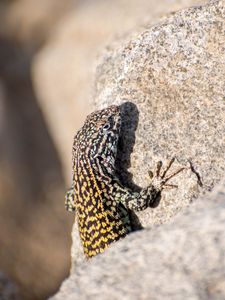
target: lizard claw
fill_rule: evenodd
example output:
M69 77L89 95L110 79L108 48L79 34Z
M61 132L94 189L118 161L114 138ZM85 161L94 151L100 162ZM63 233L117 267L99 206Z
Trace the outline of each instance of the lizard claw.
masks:
M170 179L174 177L181 172L186 169L188 169L187 167L183 167L175 171L171 174L167 176L166 175L175 160L175 157L173 157L168 163L165 168L161 175L160 172L162 168L162 163L161 161L157 162L156 167L156 169L154 173L151 171L148 172L151 180L151 184L158 189L161 190L165 188L178 188L178 185L168 184L167 183Z
M150 170L149 169L148 174L151 180L154 176L154 175L152 171Z

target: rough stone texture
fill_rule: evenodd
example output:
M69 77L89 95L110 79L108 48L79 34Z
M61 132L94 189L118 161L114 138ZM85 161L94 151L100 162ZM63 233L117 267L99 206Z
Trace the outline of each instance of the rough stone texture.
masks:
M71 178L71 150L73 137L78 128L81 126L87 113L91 111L92 91L92 87L94 79L93 71L95 67L96 55L103 50L101 49L116 36L123 36L126 31L133 30L138 31L138 25L146 23L151 23L158 19L163 14L174 11L193 4L205 2L204 0L161 0L157 1L151 0L117 0L111 1L97 0L95 1L84 1L69 14L64 19L52 34L52 37L44 49L37 55L33 65L33 79L35 90L38 96L39 105L44 113L62 161L65 175L69 185Z
M117 299L154 299L159 300L164 299L209 300L207 299L220 300L225 299L225 233L224 229L225 219L225 177L214 191L191 206L182 214L175 217L172 223L133 233L111 247L102 255L98 256L90 261L77 267L76 273L64 282L58 294L50 300L99 299L106 300Z
M0 300L17 300L21 299L19 296L18 289L15 284L10 281L3 272L0 271Z
M185 9L170 16L152 27L147 28L142 33L133 35L127 38L115 48L106 52L97 70L96 83L95 108L101 108L111 104L117 104L129 101L135 103L139 112L135 141L131 160L129 162L130 146L134 141L134 130L136 122L129 111L125 115L125 120L120 148L118 168L122 174L122 181L132 186L131 176L127 176L127 167L132 166L129 170L133 175L133 181L140 186L146 186L148 182L147 173L149 168L152 168L157 160L164 160L176 155L180 165L187 165L187 160L191 160L195 169L199 174L203 183L202 189L197 182L197 176L190 171L184 172L170 181L179 185L178 189L163 193L160 203L155 209L150 208L137 214L143 226L164 223L204 192L211 189L223 176L225 169L225 140L224 136L225 128L225 1L210 1L207 5Z

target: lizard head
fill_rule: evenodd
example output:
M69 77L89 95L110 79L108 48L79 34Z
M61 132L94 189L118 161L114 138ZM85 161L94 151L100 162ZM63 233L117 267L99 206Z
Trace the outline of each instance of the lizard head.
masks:
M111 165L113 168L117 152L117 146L120 133L121 123L121 107L114 105L104 109L91 113L87 118L85 123L83 127L83 132L85 132L86 140L86 150L90 159L93 160L97 157L107 165Z

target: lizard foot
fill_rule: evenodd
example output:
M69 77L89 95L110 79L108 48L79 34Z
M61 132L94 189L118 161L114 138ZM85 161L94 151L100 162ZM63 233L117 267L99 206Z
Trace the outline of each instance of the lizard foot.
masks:
M175 157L173 157L168 163L165 168L164 171L161 172L162 167L162 163L161 161L157 162L156 167L156 171L155 169L154 173L151 171L149 171L149 176L151 180L151 184L160 191L166 188L176 188L179 186L175 185L166 183L171 179L181 172L186 169L188 169L187 167L183 167L177 170L171 174L167 176L166 176L174 161L175 161Z

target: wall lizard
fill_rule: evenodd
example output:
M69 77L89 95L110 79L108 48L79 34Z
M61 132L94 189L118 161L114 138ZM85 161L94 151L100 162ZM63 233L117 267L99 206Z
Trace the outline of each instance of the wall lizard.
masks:
M131 231L131 227L128 210L133 210L138 211L143 210L150 206L156 199L164 188L168 187L172 188L177 186L169 184L167 181L186 168L184 166L167 177L167 173L174 161L174 157L169 163L162 172L162 163L158 162L156 168L155 173L149 172L151 181L148 187L144 188L139 192L134 192L122 185L116 176L115 171L115 161L117 153L117 145L120 134L121 122L121 107L114 105L104 109L93 113L88 116L83 126L75 135L72 153L73 171L73 184L66 194L65 206L68 211L75 211L84 252L86 257L92 257L102 252L112 243L124 237Z

